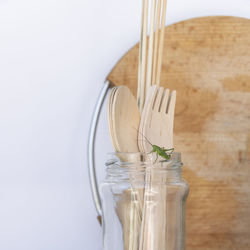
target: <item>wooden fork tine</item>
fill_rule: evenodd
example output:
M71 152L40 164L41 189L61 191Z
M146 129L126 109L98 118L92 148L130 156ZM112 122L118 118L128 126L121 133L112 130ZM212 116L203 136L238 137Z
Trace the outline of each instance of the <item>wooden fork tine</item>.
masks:
M160 109L160 112L165 113L167 113L167 109L169 100L169 89L166 89L164 92L162 102Z
M167 112L173 119L174 117L175 106L176 100L176 92L177 91L173 90L170 96L169 104L168 107Z
M155 101L153 107L154 110L159 111L160 109L161 104L164 91L164 88L162 87L160 87L157 92L157 94L155 98Z

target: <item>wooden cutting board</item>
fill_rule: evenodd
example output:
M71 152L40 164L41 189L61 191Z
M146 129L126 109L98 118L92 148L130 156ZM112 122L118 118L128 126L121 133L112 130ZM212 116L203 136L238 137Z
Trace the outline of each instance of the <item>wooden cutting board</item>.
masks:
M187 204L187 250L216 250L220 249L227 250L250 250L250 244L250 20L236 17L205 17L185 21L168 26L166 30L163 65L161 80L161 85L168 88L177 90L177 100L175 121L174 138L176 151L181 152L184 164L183 170L184 178L190 183L190 192ZM108 77L115 85L128 85L136 97L138 52L138 43L116 65Z

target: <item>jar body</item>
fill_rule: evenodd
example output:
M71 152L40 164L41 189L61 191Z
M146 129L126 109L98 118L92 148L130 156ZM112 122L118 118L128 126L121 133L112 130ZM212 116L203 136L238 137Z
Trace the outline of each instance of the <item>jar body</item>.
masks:
M101 192L103 216L103 238L104 250L185 250L185 204L188 193L188 185L181 177L181 169L180 154L167 161L154 163L149 161L142 157L119 156L111 161L109 161L106 180L101 185Z

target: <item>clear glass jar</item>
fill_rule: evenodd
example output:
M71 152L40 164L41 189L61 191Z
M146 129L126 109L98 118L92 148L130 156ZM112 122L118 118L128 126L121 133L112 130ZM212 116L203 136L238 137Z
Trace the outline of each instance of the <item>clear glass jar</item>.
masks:
M181 153L172 153L171 160L154 162L153 155L134 153L114 153L109 155L107 163L107 175L105 180L101 185L100 189L102 202L102 216L103 230L104 250L185 250L185 204L189 189L188 185L181 175Z

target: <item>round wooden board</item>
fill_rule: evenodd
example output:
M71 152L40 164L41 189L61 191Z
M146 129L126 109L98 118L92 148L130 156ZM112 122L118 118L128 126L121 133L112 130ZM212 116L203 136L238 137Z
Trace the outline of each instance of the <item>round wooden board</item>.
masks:
M205 17L188 20L168 26L166 30L163 65L161 80L161 85L168 88L177 90L177 99L174 134L175 150L182 153L184 165L183 170L184 178L190 183L190 192L187 204L187 250L221 249L228 250L250 250L250 244L250 20L236 17ZM128 85L136 96L137 79L138 45L136 45L119 61L107 78L116 85Z

